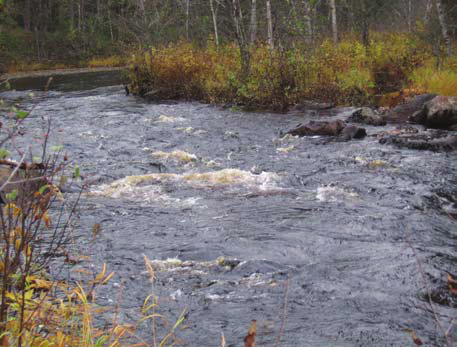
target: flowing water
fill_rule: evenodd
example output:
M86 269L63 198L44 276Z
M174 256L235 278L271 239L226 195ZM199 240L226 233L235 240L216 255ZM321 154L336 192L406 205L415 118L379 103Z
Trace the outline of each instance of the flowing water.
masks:
M125 94L121 85L88 90L35 92L35 108L26 125L28 139L39 139L44 117L52 117L51 146L60 145L80 167L84 181L90 183L89 192L83 197L76 235L77 243L91 259L75 267L100 266L104 262L117 275L98 293L100 303L117 304L119 288L123 287L120 321L139 318L139 309L152 289L143 259L144 254L151 260L156 271L155 294L160 296L158 312L173 322L184 308L188 309L186 328L178 333L186 346L220 346L221 332L225 334L228 346L241 346L251 321L256 318L258 326L258 346L274 346L283 322L282 346L412 346L411 336L403 330L412 328L427 346L443 345L442 334L436 319L446 329L457 314L454 301L435 303L436 318L428 303L426 291L446 290L446 271L456 273L457 255L457 167L456 154L401 149L379 144L375 137L345 143L329 141L321 137L281 137L280 133L319 115L306 116L265 113L245 113L197 103L175 103L153 104ZM100 222L101 230L95 242L91 242L91 226ZM333 115L321 115L323 119L345 116L348 110L342 108ZM4 98L26 97L27 92L6 92ZM380 132L379 128L367 127L368 135ZM21 105L30 108L32 104L26 100ZM457 334L455 325L449 334ZM142 335L149 331L142 325Z

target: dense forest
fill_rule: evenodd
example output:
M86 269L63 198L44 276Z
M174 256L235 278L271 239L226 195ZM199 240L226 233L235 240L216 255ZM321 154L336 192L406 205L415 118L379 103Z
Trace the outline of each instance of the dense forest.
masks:
M299 40L311 44L325 37L332 37L335 42L349 35L358 35L367 45L370 39L369 33L373 31L415 33L432 44L437 55L443 44L451 54L451 40L457 36L457 4L451 0L302 0L267 0L263 1L251 0L153 0L1 0L0 11L0 58L3 64L26 60L78 60L98 55L106 55L124 52L124 47L165 44L184 40L200 45L206 45L209 39L221 44L237 40L243 44L250 42L268 42L272 46L288 47Z

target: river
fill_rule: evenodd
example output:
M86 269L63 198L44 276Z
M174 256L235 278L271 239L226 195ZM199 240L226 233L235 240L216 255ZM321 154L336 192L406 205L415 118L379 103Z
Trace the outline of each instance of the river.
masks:
M139 318L139 309L152 289L142 256L150 259L156 272L155 293L160 299L157 311L172 322L187 308L187 319L177 334L187 346L220 346L222 331L229 346L241 346L252 319L258 320L257 346L274 346L283 321L282 346L410 346L414 344L405 329L413 329L427 347L443 345L442 335L427 299L427 292L446 288L446 271L456 273L457 255L457 173L456 154L402 149L380 144L374 136L346 143L333 142L321 137L281 137L280 133L310 119L344 118L349 109L340 109L333 114L301 115L245 112L192 102L149 103L132 96L126 96L122 86L105 86L87 90L58 89L45 93L35 90L33 102L28 99L29 91L3 92L0 96L7 99L22 98L21 105L26 108L35 107L25 125L28 139L39 138L44 118L52 118L51 146L60 145L80 168L82 177L89 187L82 200L75 234L76 246L91 259L72 268L100 268L103 262L117 275L97 294L101 304L120 304L120 321L128 322ZM449 304L433 303L438 318L445 330L457 313L454 301ZM93 223L101 224L101 230L95 241L91 241ZM369 136L379 132L380 128L366 127ZM149 330L142 324L140 334L147 335ZM457 336L457 322L449 332ZM117 296L121 286L123 295L120 303Z

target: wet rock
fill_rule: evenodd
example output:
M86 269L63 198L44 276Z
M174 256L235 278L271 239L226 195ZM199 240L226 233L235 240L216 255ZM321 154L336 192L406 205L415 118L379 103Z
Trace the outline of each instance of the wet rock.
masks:
M411 126L400 126L395 129L381 132L376 135L379 139L381 139L385 137L392 136L406 135L417 134L420 130L416 128Z
M421 110L425 103L431 100L436 97L436 94L423 94L416 97L410 101L404 104L399 105L387 112L386 117L387 122L392 123L406 123L411 115L412 115L416 112Z
M346 126L344 122L340 120L330 122L324 121L312 121L304 125L300 125L296 128L285 133L295 136L314 136L318 135L329 136L338 136Z
M423 300L429 301L430 297L431 301L440 305L447 306L454 308L457 308L457 297L453 295L452 294L448 286L446 285L442 285L441 287L435 288L432 289L429 294L427 293L423 293L422 296Z
M378 141L383 144L391 144L401 148L405 148L421 150L426 150L442 152L443 151L452 151L457 149L457 136L448 134L447 132L439 131L434 131L432 132L429 131L425 132L421 132L413 134L389 135L383 137Z
M316 110L326 110L331 109L335 107L335 105L331 103L320 103L312 101L303 101L302 103L296 104L296 105L292 107L291 111L297 111Z
M375 111L368 107L363 107L356 110L348 117L346 121L349 122L360 123L369 125L380 126L386 125L386 120L380 115L375 112Z
M351 125L349 125L344 128L338 138L338 140L343 141L349 141L353 139L361 139L367 136L366 130L363 128L358 127Z
M418 111L409 117L410 121L424 125L431 128L444 129L449 129L457 126L457 97L437 96L436 97L425 103L420 111Z

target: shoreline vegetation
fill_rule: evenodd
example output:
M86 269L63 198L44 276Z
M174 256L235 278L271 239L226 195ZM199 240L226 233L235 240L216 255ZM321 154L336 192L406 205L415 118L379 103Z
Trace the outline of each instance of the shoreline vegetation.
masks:
M336 47L330 39L325 39L318 45L311 47L301 43L293 44L287 49L271 49L267 43L260 43L250 47L245 59L234 42L217 47L211 40L205 48L199 48L189 43L184 42L146 49L134 55L129 66L130 92L152 100L171 99L197 100L206 103L232 103L250 110L265 109L284 111L304 101L311 101L341 105L370 105L384 107L396 106L410 96L427 93L453 96L457 95L457 57L435 56L429 47L413 35L393 33L372 33L368 47L359 40L352 38L342 40Z

